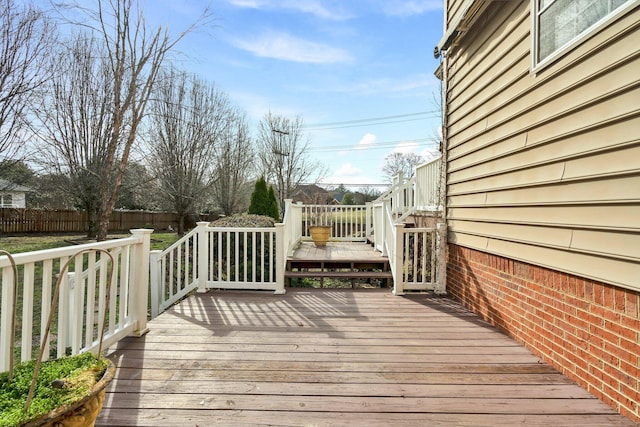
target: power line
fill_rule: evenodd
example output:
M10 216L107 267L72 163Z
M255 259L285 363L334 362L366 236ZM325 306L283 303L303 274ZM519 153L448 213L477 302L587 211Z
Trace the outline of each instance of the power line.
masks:
M414 121L426 120L430 118L439 118L439 116L428 116L430 117L417 118L401 120L389 121L373 123L369 123L357 124L338 126L328 127L306 128L306 130L314 132L315 131L320 131L336 129L351 128L357 127L374 126L388 124L400 123Z
M426 111L396 115L357 119L337 122L317 123L304 126L308 130L315 130L357 126L364 126L368 124L380 124L395 123L404 121L419 120L423 120L431 117L416 118L398 121L387 121L393 119L406 119L404 118L433 114L432 118L439 117L440 111L435 110L431 111ZM381 123L369 123L371 122L383 122Z
M384 149L390 148L398 144L414 142L433 142L433 145L437 145L437 141L435 141L431 138L417 138L413 139L408 139L393 141L378 142L374 144L361 146L357 145L339 145L316 147L308 147L307 151L314 152L328 152L369 150Z
M347 188L356 187L387 187L391 186L391 183L373 183L353 184L341 183L337 184L333 183L327 183L321 182L316 184L318 186L331 188L332 187L338 187L343 186ZM313 185L313 183L309 184L302 184L305 185Z

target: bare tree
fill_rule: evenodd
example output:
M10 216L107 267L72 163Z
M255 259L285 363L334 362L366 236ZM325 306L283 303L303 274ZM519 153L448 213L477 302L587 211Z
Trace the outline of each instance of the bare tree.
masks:
M245 115L237 111L232 114L233 118L231 123L217 145L213 172L211 192L214 203L220 208L225 215L231 215L245 209L249 190L247 185L254 162L254 149L249 134L249 130Z
M167 30L160 27L152 28L146 24L141 6L136 0L98 0L98 9L95 18L99 35L105 47L108 62L112 76L113 103L112 107L111 138L97 173L110 178L101 181L101 202L98 235L98 240L105 240L107 233L109 218L117 200L125 169L157 77L169 51L188 33L209 16L208 8L196 23L177 36L172 38Z
M151 168L158 179L162 191L166 193L171 205L179 216L178 233L183 234L186 216L202 206L211 178L216 146L227 132L231 124L232 114L228 97L214 86L184 72L179 72L173 68L164 74L155 91L155 96L151 103L151 110L149 132Z
M59 177L55 182L60 186L60 191L66 191L76 206L83 208L87 213L89 229L87 237L95 237L98 231L101 203L101 188L105 187L113 173L102 173L105 169L106 155L112 137L111 128L113 121L112 111L113 95L111 83L112 77L110 68L104 59L106 55L100 44L88 34L80 33L73 38L57 59L59 70L47 86L48 96L42 98L42 102L36 112L39 122L38 134L42 142L40 160L48 171Z
M0 160L12 159L18 152L24 137L23 132L26 122L27 111L31 95L43 85L51 75L47 58L51 51L55 38L54 28L41 11L31 6L24 5L21 1L19 7L14 0L0 0Z
M259 131L257 144L259 157L263 173L269 182L275 183L276 191L281 215L284 208L284 200L291 197L294 190L302 183L311 181L318 182L324 174L326 169L321 164L310 159L307 152L309 141L304 138L303 130L304 124L301 116L291 119L269 112L264 116L259 125Z
M414 173L414 167L424 162L424 157L412 152L407 153L393 152L385 157L385 163L382 168L383 173L388 177L389 181L391 181L393 177L400 173L402 173L405 178L412 177Z

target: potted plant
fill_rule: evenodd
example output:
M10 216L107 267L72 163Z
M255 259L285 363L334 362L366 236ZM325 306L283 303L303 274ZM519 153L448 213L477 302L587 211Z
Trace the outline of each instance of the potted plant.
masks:
M324 247L330 239L333 221L333 215L330 205L317 205L315 206L311 206L311 211L309 217L309 233L316 247Z
M12 332L9 371L0 374L0 426L93 426L103 404L106 386L113 379L115 372L115 365L109 360L101 356L107 312L102 320L97 356L89 352L43 362L44 351L58 298L61 279L69 264L76 256L71 257L63 267L56 283L50 313L37 360L28 361L14 367L13 352L13 331L15 322L17 286L17 268L12 256L5 251L0 251L0 255L6 255L12 264L14 294L12 323L9 328ZM112 279L112 267L109 269L106 296L106 307L109 306L108 298ZM94 249L104 253L113 261L111 254L104 250ZM89 251L79 251L76 255Z

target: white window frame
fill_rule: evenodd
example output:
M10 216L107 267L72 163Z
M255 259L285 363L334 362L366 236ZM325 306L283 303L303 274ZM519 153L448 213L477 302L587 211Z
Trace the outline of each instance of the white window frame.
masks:
M538 19L540 14L558 0L551 0L549 4L542 12L538 10L539 0L530 0L531 19L532 23L531 27L531 31L532 49L531 47L532 72L536 72L548 66L566 54L602 29L604 27L632 8L640 5L640 0L633 0L605 16L594 24L560 47L541 61L537 60L539 47L538 42L539 37Z
M2 193L4 194L0 194L0 207L8 208L12 208L14 205L14 195L10 193Z

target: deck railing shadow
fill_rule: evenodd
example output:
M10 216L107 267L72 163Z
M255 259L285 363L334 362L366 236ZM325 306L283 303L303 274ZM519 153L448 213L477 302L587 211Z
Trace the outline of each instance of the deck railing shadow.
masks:
M306 293L298 288L293 300L278 298L267 292L261 291L212 291L194 294L166 311L166 316L179 318L197 326L211 330L213 336L225 336L239 331L292 332L299 331L324 333L337 337L343 336L325 319L342 318L368 319L358 312L357 304L351 294L326 290L321 293L315 292ZM157 322L153 328L159 328Z

